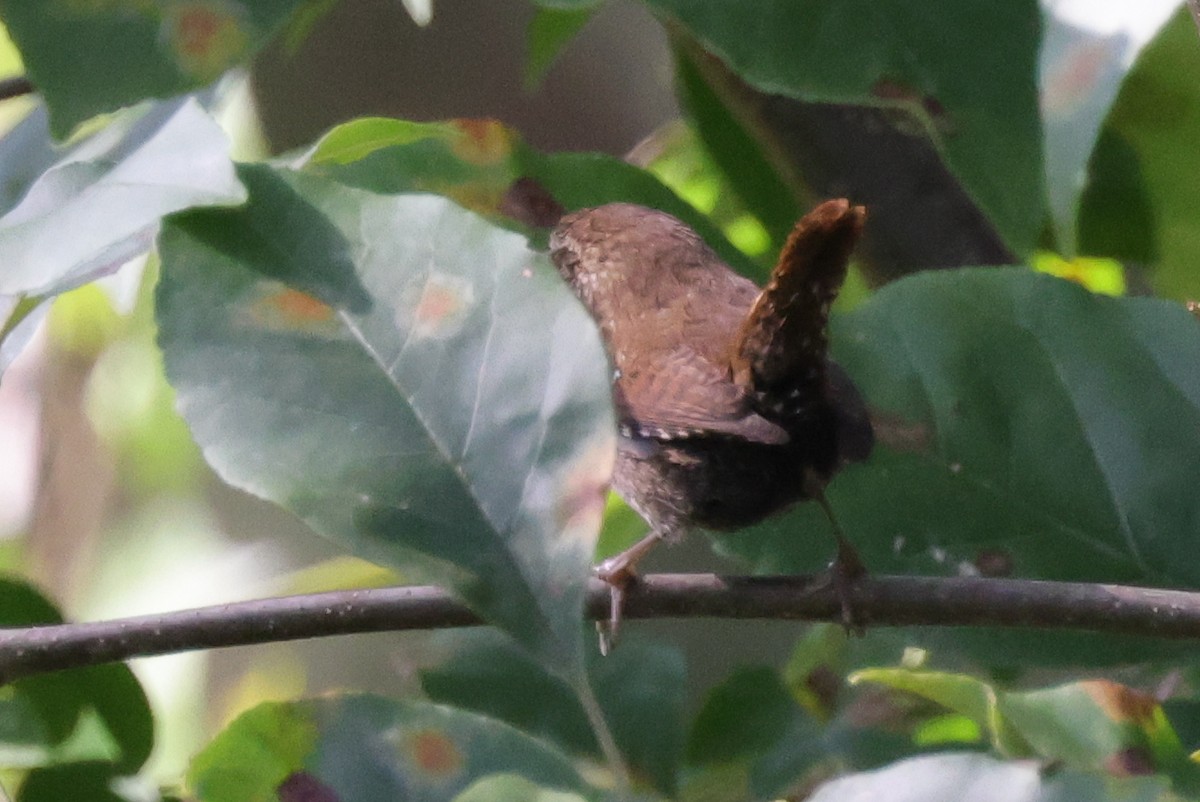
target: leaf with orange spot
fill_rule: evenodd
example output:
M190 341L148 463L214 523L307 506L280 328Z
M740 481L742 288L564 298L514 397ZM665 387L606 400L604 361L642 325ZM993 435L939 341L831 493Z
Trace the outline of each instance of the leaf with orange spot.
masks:
M293 332L304 332L327 337L338 337L341 333L336 318L336 312L332 307L307 293L279 285L267 285L262 288L261 298L247 299L246 324L268 331ZM251 293L251 298L258 293Z
M1177 790L1191 794L1200 790L1200 767L1191 761L1156 699L1147 694L1109 680L1090 680L1039 691L1005 694L1001 704L1002 713L1042 755L1074 765L1109 770L1117 776L1157 773L1169 776Z
M452 145L453 153L467 163L479 166L495 165L504 162L511 156L513 136L500 121L492 119L478 119L462 118L453 122L460 135Z
M420 295L411 313L411 320L407 317L397 320L401 325L411 329L415 337L445 338L451 336L460 329L475 304L473 284L459 276L436 273L431 273L421 288Z
M435 196L382 196L311 175L259 165L241 165L238 173L252 196L244 208L179 215L165 227L160 242L162 266L157 311L166 367L184 416L210 464L230 483L289 508L327 536L365 557L455 591L484 618L503 629L555 671L578 678L582 670L581 608L600 520L592 498L607 480L616 446L607 367L596 329L544 255L531 251L525 240Z
M425 123L379 118L366 118L339 125L322 137L310 152L304 170L350 185L384 193L433 192L452 199L458 204L510 226L513 221L545 227L553 224L562 212L617 201L639 203L667 211L694 227L729 263L745 271L754 271L754 264L727 240L711 221L649 173L613 157L587 153L541 154L522 143L517 133L494 120L452 120L447 122ZM538 185L538 206L551 214L530 216L511 202L510 192L532 184Z
M310 295L296 290L287 289L270 299L271 303L287 317L298 321L321 322L328 321L333 317L334 313L331 307Z
M1091 680L1027 692L1006 692L980 680L963 675L902 669L871 669L853 674L851 682L869 681L921 696L969 718L990 735L994 748L1006 757L1033 757L1079 769L1108 771L1119 777L1153 773L1168 775L1177 791L1193 794L1200 788L1200 767L1191 762L1157 701L1149 695L1108 680Z
M110 113L150 98L168 98L202 88L229 69L247 63L291 17L310 3L304 0L38 0L19 0L3 3L3 21L49 109L52 132L60 139L67 137L79 124L101 113Z
M1153 722L1160 704L1153 696L1109 680L1091 680L1079 682L1079 687L1093 699L1099 709L1115 722L1122 723L1130 723L1140 727Z
M393 700L371 695L333 694L318 699L260 705L238 717L194 758L188 774L188 784L196 802L296 802L374 799L413 802L451 802L457 794L481 779L503 773L519 775L542 787L583 794L587 789L567 757L555 749L494 719L425 702Z
M431 730L422 730L408 735L405 740L406 749L412 765L422 772L441 778L452 776L463 768L463 756L454 742L443 732Z
M163 32L178 63L184 72L200 82L210 81L246 54L251 39L241 14L241 5L219 0L196 0L192 2L175 3L168 6L163 22Z

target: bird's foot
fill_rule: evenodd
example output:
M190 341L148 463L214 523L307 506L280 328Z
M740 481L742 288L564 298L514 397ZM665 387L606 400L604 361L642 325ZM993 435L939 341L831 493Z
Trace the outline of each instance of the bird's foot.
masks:
M832 586L841 608L841 617L843 626L847 635L865 635L865 620L853 605L853 587L862 578L868 574L866 567L855 547L843 537L838 537L838 546L836 556L829 569Z
M620 559L622 554L602 562L593 569L593 574L609 586L610 601L608 618L596 621L599 650L602 656L607 656L616 644L619 633L627 587L636 580L636 574L632 566Z
M662 538L662 534L657 531L652 532L629 548L603 561L593 569L593 574L608 585L610 589L610 608L608 618L597 622L600 653L606 656L616 644L622 616L627 587L636 580L635 566Z

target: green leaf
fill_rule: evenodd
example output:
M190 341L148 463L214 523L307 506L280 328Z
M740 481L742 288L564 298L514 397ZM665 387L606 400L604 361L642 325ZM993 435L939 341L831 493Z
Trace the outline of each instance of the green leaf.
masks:
M1157 300L1096 296L1068 282L1012 268L917 274L887 287L855 311L834 320L834 352L876 412L878 447L868 463L848 470L831 484L830 497L846 530L862 549L872 570L948 574L976 571L986 560L1000 556L1016 576L1088 581L1160 582L1192 587L1200 583L1200 565L1177 557L1189 551L1200 515L1200 496L1191 491L1195 468L1200 459L1200 324L1180 306ZM814 504L723 542L770 570L807 570L828 557L832 546Z
M1194 211L1200 203L1200 186L1190 178L1200 170L1200 155L1192 145L1200 138L1200 105L1191 78L1200 68L1200 51L1196 47L1196 27L1186 8L1182 8L1141 55L1126 79L1109 116L1090 166L1090 182L1081 202L1079 232L1081 252L1149 264L1151 281L1157 294L1180 299L1200 297L1200 273L1194 268L1200 256L1200 229Z
M799 710L774 670L764 666L739 668L710 694L694 723L687 744L687 759L690 764L699 765L706 763L732 761L745 756L765 752L783 736Z
M0 698L6 724L0 730L0 755L7 754L13 765L50 764L89 758L104 758L111 772L134 773L146 762L154 743L154 723L148 701L133 673L123 664L110 664L32 676L16 681ZM63 623L60 615L48 601L29 586L12 580L0 580L0 626L17 627Z
M1200 388L1193 366L1200 363L1200 324L1180 306L1158 300L1096 296L1069 282L1020 270L987 269L919 274L886 287L856 311L833 320L833 350L874 410L878 444L869 461L836 476L827 493L840 521L873 572L956 575L990 571L998 563L1006 574L1027 578L1194 586L1200 578L1200 566L1177 557L1189 549L1200 514L1200 497L1187 488L1200 458ZM967 649L990 666L1016 666L1025 661L1065 666L1108 665L1190 654L1186 645L1141 637L1078 632L970 628L913 631L910 636L930 648ZM718 539L720 549L749 559L757 571L795 573L825 566L834 550L828 522L817 505L806 504L748 530Z
M631 202L668 212L687 223L731 266L743 275L754 275L760 272L757 265L733 245L707 217L699 213L650 174L623 161L599 154L581 153L560 153L544 155L526 150L521 155L522 174L540 181L569 211L614 202Z
M0 7L0 16L21 52L26 69L50 108L51 127L56 137L64 138L80 123L100 113L113 111L150 97L163 98L205 86L234 64L247 63L304 0L189 0L167 3L122 0L85 4L74 0L15 0Z
M585 713L569 685L540 668L506 639L494 632L480 631L456 634L453 655L436 667L421 671L421 687L432 700L479 712L503 720L534 736L555 743L568 752L599 756L600 752ZM649 779L660 792L673 793L683 746L685 667L681 655L674 649L629 637L607 659L589 651L589 678L620 750L636 773Z
M525 73L526 87L536 87L562 49L583 27L591 18L597 9L598 3L573 4L568 8L541 6L536 8L527 32L528 48Z
M682 798L769 799L795 795L796 787L804 787L811 776L827 776L830 771L849 767L864 768L911 752L913 748L906 735L886 732L870 723L864 723L851 708L830 723L823 723L800 708L776 671L760 666L749 666L737 670L712 691L694 720L687 744L688 769Z
M49 739L52 762L72 761L82 757L102 757L122 773L134 773L146 762L154 744L154 723L148 701L137 679L125 665L115 664L28 677L14 683L16 696L27 702L42 723ZM101 730L87 725L92 717Z
M820 732L814 720L805 715L792 699L777 673L766 666L746 666L736 670L710 692L692 724L686 747L687 772L682 795L683 799L704 798L727 799L770 798L763 788L755 786L755 773L766 757L788 739L805 745L807 763L815 761L821 755ZM771 790L776 790L780 783L772 783Z
M1120 774L1161 774L1170 777L1179 791L1194 794L1200 777L1200 767L1192 763L1155 698L1108 680L1093 680L1028 692L1003 692L988 684L964 675L901 669L869 669L852 675L851 682L871 682L923 697L975 721L989 735L995 748L1008 757L1035 757L1046 762L1060 762L1075 769L1108 770Z
M0 294L44 296L56 294L112 272L128 260L148 250L161 217L188 207L213 204L228 205L245 201L245 192L235 177L226 136L195 100L187 99L131 111L71 149L29 184L18 203L10 188L7 198L13 204L0 219L0 260L6 267L0 275ZM36 131L45 119L35 115L0 145L0 152L20 161L27 152L40 164L46 138L37 139Z
M571 753L593 753L598 749L586 716L570 686L543 669L509 639L494 631L453 633L450 657L433 667L420 671L421 689L432 701L479 713L508 723L539 739L553 743Z
M1039 766L1031 762L1002 762L986 756L970 754L942 754L910 758L882 769L839 778L819 788L809 799L813 802L847 802L851 800L886 799L890 802L1089 802L1146 802L1177 799L1167 790L1165 781L1155 777L1121 779L1071 771L1043 773Z
M775 251L781 248L796 221L803 215L793 193L766 159L759 145L707 84L688 57L677 55L676 69L681 99L700 139L741 200L762 223L770 234Z
M64 156L62 150L56 147L49 133L47 112L44 104L38 104L22 119L0 138L0 213L7 214L20 200L39 177Z
M967 675L930 671L919 671L901 668L877 668L855 672L848 680L856 684L865 682L881 684L896 690L918 695L974 721L989 736L994 748L1007 757L1027 757L1033 753L1032 748L998 711L997 690L990 685Z
M756 266L726 239L710 221L647 172L607 155L586 153L541 154L524 145L511 130L491 120L457 120L439 123L419 123L368 117L338 126L325 135L309 153L304 170L379 193L430 192L441 194L478 213L511 226L514 182L520 177L536 179L567 211L619 201L638 203L671 213L691 225L724 259L744 273L753 274Z
M193 101L185 100L151 105L127 111L105 127L64 151L52 147L44 108L39 106L0 141L0 254L8 268L0 274L0 375L23 349L54 296L111 273L149 248L160 216L192 205L239 203L246 195L235 179L224 134Z
M289 777L303 770L310 758L317 753L321 734L312 709L315 703L292 702L262 704L241 715L196 756L189 767L188 781L200 799L218 802L225 800L270 800L274 802L276 789ZM334 700L327 700L324 705L332 705Z
M1200 790L1200 766L1191 761L1155 697L1107 680L1090 680L1033 692L1004 694L1000 699L1000 712L1042 755L1074 765L1131 774L1157 773L1171 778L1177 791L1193 796Z
M1044 26L1040 60L1041 113L1044 128L1046 181L1049 209L1060 252L1072 257L1077 254L1076 233L1079 201L1086 185L1079 178L1084 175L1104 122L1133 60L1147 40L1136 39L1122 30L1121 34L1080 27L1075 20L1063 17L1063 8L1050 4L1043 4ZM1126 24L1136 19L1140 27L1145 24L1147 16L1163 12L1130 6L1123 10Z
M758 90L805 101L900 107L914 114L945 160L1015 253L1030 252L1043 226L1043 187L1041 137L1036 81L1040 14L1034 0L996 4L985 0L924 2L917 6L903 0L858 0L833 4L813 0L757 0L735 4L717 0L647 0L650 6L680 22L710 51Z
M584 802L584 797L572 793L545 789L517 775L501 774L486 777L473 784L455 798L453 802Z
M239 717L194 759L187 780L199 802L274 802L281 798L305 799L300 788L320 788L331 798L343 800L405 800L409 802L450 801L479 779L501 773L514 774L545 788L576 792L587 790L566 756L500 722L450 708L413 701L394 701L368 695L344 695L296 702L263 704Z
M848 656L848 635L844 628L830 624L817 623L808 628L798 641L782 671L782 679L793 698L811 714L818 717L827 717L833 710L835 691L827 680L834 678L840 686L844 664Z
M118 793L114 788L114 781L119 777L112 764L101 762L83 762L36 769L26 777L16 798L18 802L62 802L66 800L87 800L91 802L130 802L129 798Z
M10 295L0 295L0 378L24 348L32 339L49 309L49 302Z
M164 269L157 296L160 343L180 409L208 460L229 483L294 510L315 528L365 557L446 585L491 622L501 626L559 675L582 676L579 621L615 440L605 359L594 326L544 256L530 252L523 238L495 227L439 197L384 197L316 177L249 165L239 170L252 198L243 210L191 212L166 224L159 244Z

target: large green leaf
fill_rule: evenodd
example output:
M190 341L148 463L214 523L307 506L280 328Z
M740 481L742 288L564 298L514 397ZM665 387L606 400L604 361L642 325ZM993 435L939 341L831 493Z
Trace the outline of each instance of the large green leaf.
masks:
M1193 551L1200 518L1200 497L1194 491L1200 441L1200 324L1179 305L1148 299L1117 299L1094 295L1068 282L1019 270L980 269L914 275L884 289L857 310L834 321L834 350L875 411L879 446L869 462L847 471L832 483L830 496L844 524L875 570L953 574L976 570L977 560L1002 558L1017 576L1071 580L1159 582L1187 586L1200 585L1200 564L1178 557ZM763 568L790 570L813 567L831 552L827 526L810 504L753 532L727 538L728 547L753 556Z
M493 631L480 630L467 633L455 633L453 655L436 667L421 671L421 687L432 700L472 710L506 721L569 752L599 756L599 751L586 714L569 686L540 668L506 639ZM593 688L617 743L635 775L645 777L662 793L673 793L682 752L685 675L683 657L673 648L632 638L622 640L619 648L606 658L590 651L589 672Z
M1195 793L1200 770L1190 759L1155 698L1107 680L1092 680L1025 692L1004 691L967 675L897 668L864 670L852 675L851 681L877 683L910 694L920 695L972 720L989 736L993 746L1002 756L1060 762L1072 768L1096 770L1113 769L1168 775L1180 792Z
M131 802L130 797L121 794L114 790L114 781L120 777L111 764L94 761L88 761L36 769L23 780L19 793L16 798L17 802L59 802L72 799L85 799L91 802Z
M812 776L827 776L832 769L867 768L912 752L914 748L905 734L885 731L867 717L847 707L833 720L821 720L802 709L776 671L764 666L746 666L737 670L711 692L693 722L687 745L688 768L683 798L758 799L792 798L796 790L810 784Z
M513 773L541 786L580 793L587 788L564 755L505 724L470 713L427 703L395 701L364 695L346 695L305 701L263 704L239 717L195 758L188 774L189 784L199 802L275 802L279 800L335 799L347 802L402 800L409 802L447 802L476 781L495 773Z
M839 519L873 571L954 575L999 572L1029 578L1195 586L1200 567L1177 556L1193 549L1200 501L1189 489L1200 461L1197 423L1200 400L1200 324L1181 307L1161 300L1098 297L1068 282L1019 270L980 269L913 276L886 288L853 313L833 320L834 350L874 409L879 442L868 463L851 467L833 481L828 492ZM1189 654L1188 646L1133 636L1100 636L1085 631L927 630L913 636L928 646L969 649L988 664L1015 666L1024 661L1067 665L1110 664ZM825 565L834 550L828 522L818 507L809 503L742 533L720 538L720 548L750 559L758 571L789 573Z
M302 4L304 0L183 0L169 3L134 0L83 3L78 0L13 0L0 5L0 16L20 51L29 74L50 108L52 129L57 137L65 137L77 124L101 112L109 112L149 97L164 98L207 85L230 67L247 61Z
M527 29L527 53L525 73L526 87L535 87L546 73L561 50L586 24L594 14L598 2L573 3L566 7L542 5L536 9Z
M314 147L305 160L305 170L336 179L342 183L386 193L420 191L441 194L478 213L511 225L507 218L523 219L538 209L521 208L525 202L514 183L519 178L533 178L567 211L619 201L632 202L661 209L682 219L698 231L725 260L743 272L753 274L756 266L725 238L711 221L676 195L651 174L612 157L593 153L540 153L523 144L512 130L493 120L457 120L435 124L381 118L365 118L333 128ZM542 226L554 224L554 218L539 222Z
M1040 60L1040 104L1044 129L1046 182L1049 209L1060 252L1073 256L1077 253L1076 232L1079 200L1087 183L1083 179L1103 124L1134 58L1148 40L1154 23L1165 23L1164 13L1171 11L1167 5L1114 7L1105 21L1110 25L1115 21L1144 28L1151 23L1151 31L1134 36L1124 29L1118 33L1079 26L1079 8L1066 8L1062 4L1044 3L1044 29Z
M1034 762L1002 762L986 756L969 754L944 754L912 758L879 770L852 775L835 780L818 789L809 799L813 802L850 802L854 800L886 799L890 802L1065 802L1148 802L1178 799L1169 792L1165 781L1155 777L1121 779L1073 771L1045 772Z
M1039 41L1039 11L1035 0L1001 3L984 0L943 0L915 5L904 0L858 0L836 3L813 0L758 0L732 4L721 0L646 0L650 6L678 21L709 50L758 90L806 101L900 107L912 113L966 188L1017 254L1030 251L1044 223L1041 129L1037 104L1036 63Z
M227 137L195 100L187 99L130 110L47 165L50 154L44 114L35 113L0 143L4 183L0 222L0 295L46 296L61 292L106 274L150 248L160 217L192 206L237 204L245 200L245 193L234 174Z
M154 723L147 699L131 670L122 663L81 668L23 678L0 691L0 768L78 765L80 761L101 760L108 774L136 772L147 759L154 744ZM0 580L0 627L22 627L63 623L58 611L31 586L12 580Z
M615 442L605 359L594 327L544 256L531 252L523 240L436 196L380 196L321 178L248 165L239 171L252 196L244 209L199 211L177 217L164 227L160 243L163 273L158 292L158 321L168 377L177 390L179 406L208 460L228 482L293 510L322 532L367 557L444 584L538 655L554 671L580 677L582 600Z
M699 138L746 207L759 219L771 236L775 249L780 249L795 223L802 215L796 196L766 159L760 147L707 83L689 58L681 55L676 59L677 80L682 101Z
M1200 152L1193 146L1200 138L1200 101L1192 78L1200 68L1200 49L1196 45L1196 27L1186 8L1182 9L1142 53L1121 88L1090 165L1090 182L1081 202L1079 239L1082 252L1150 264L1153 288L1162 295L1182 299L1200 297L1200 226L1195 211L1200 203L1200 185L1191 178L1200 172Z
M56 148L49 132L47 111L44 104L38 104L31 111L0 138L0 212L7 214L42 174L64 156L60 148Z

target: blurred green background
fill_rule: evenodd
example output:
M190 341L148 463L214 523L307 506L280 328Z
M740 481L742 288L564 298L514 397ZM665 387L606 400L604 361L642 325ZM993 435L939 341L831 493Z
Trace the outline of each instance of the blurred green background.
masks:
M398 581L384 570L344 556L290 514L226 486L210 472L176 412L155 342L151 297L156 267L151 260L59 298L35 342L8 370L0 390L0 568L21 573L45 591L71 619L86 620L164 611L241 599ZM535 10L525 0L438 0L430 24L420 28L395 0L341 0L297 47L280 42L261 55L220 116L242 159L301 148L334 124L367 114L431 121L455 117L494 117L512 125L539 150L599 151L653 164L660 175L705 212L718 211L735 243L756 257L768 246L764 233L718 195L715 176L678 117L670 54L663 29L641 5L616 1L603 7L533 86L526 78L526 32ZM418 692L416 672L452 649L452 636L385 634L226 650L132 661L158 714L159 737L150 772L166 783L180 777L190 756L229 719L258 702L351 687L399 695ZM778 662L790 652L799 628L794 623L638 623L637 631L687 647L692 700L736 664L758 660ZM710 570L721 564L703 537L651 557L646 569ZM21 99L0 105L0 125L11 126L31 105ZM4 43L0 74L19 74L22 70L10 44ZM709 649L715 627L726 650Z

